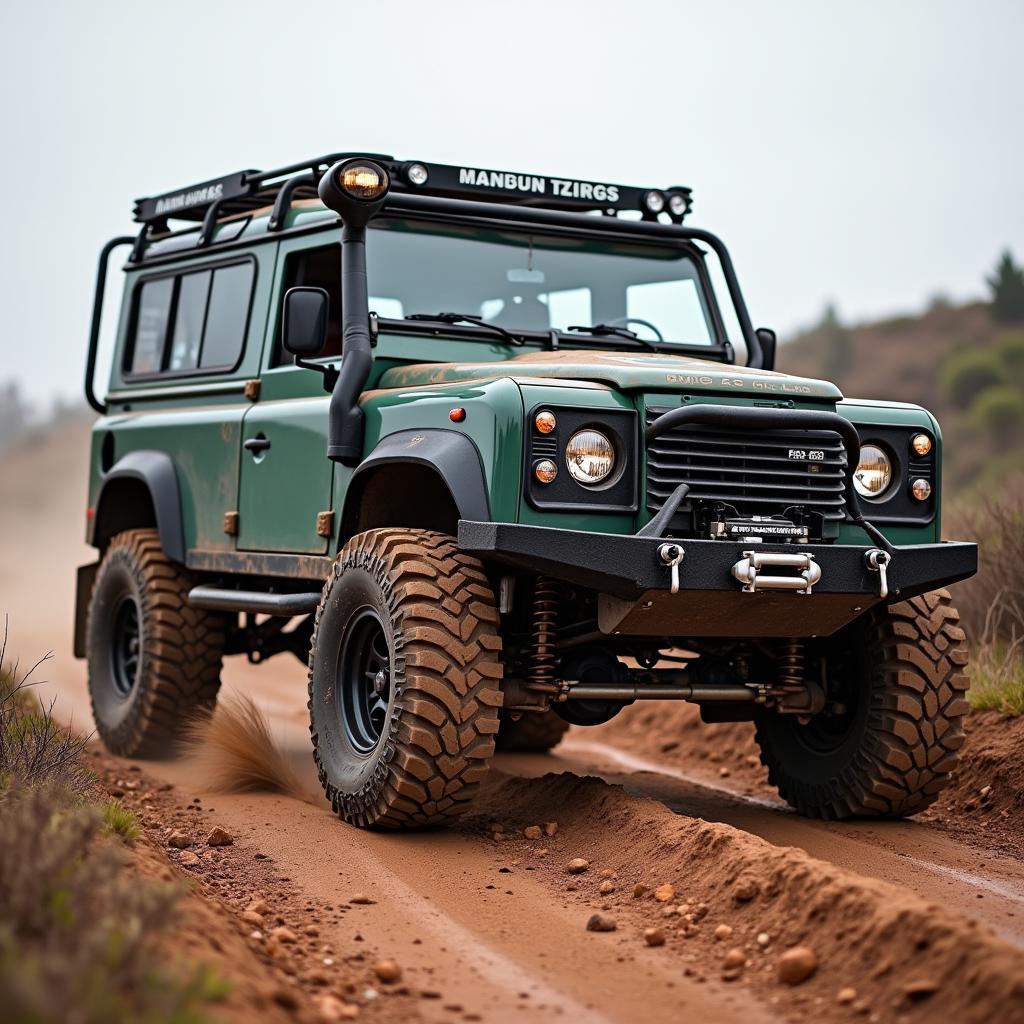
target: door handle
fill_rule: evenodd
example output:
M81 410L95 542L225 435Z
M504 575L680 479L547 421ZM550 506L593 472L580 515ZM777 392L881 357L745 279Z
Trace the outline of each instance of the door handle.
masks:
M271 447L271 441L261 435L253 438L248 439L243 443L243 447L255 455L268 449Z

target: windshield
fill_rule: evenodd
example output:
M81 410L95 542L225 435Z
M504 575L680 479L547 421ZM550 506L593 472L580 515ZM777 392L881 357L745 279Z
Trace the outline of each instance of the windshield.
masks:
M714 338L708 306L693 259L680 249L501 231L379 220L372 225L367 247L370 308L383 318L400 319L411 315L447 311L474 316L510 331L566 331L570 326L621 326L652 342L712 346Z

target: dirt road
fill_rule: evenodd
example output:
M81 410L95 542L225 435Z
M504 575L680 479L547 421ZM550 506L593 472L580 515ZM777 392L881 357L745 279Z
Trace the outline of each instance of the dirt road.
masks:
M574 733L555 756L499 757L482 818L445 833L399 836L361 832L338 823L320 797L308 748L303 667L284 655L259 669L230 658L225 674L225 691L247 693L263 708L309 793L308 803L276 795L215 795L181 763L149 763L145 771L200 799L209 818L229 829L247 849L269 858L290 884L313 901L336 904L362 892L375 902L346 907L335 941L348 949L363 940L403 963L411 983L442 996L421 1002L427 1020L669 1021L693 1015L707 1022L850 1019L852 1006L835 1001L842 977L857 980L857 1009L873 1020L923 1020L942 978L892 981L902 964L885 943L907 926L927 950L940 975L947 947L958 970L968 963L983 995L976 1010L1024 1020L1024 959L1012 950L1024 947L1024 870L1016 861L979 852L920 822L829 824L801 820L772 800L731 792L720 784ZM0 611L10 615L11 647L27 661L52 648L56 657L45 667L46 691L58 696L62 714L84 727L89 719L84 670L70 655L73 568L91 557L81 541L85 498L86 434L77 429L7 454L0 462ZM772 945L754 942L759 926L787 936L786 908L799 906L801 884L814 911L791 938L815 937L821 952L835 949L836 971L796 991L774 984ZM675 882L683 899L711 909L705 934L689 944L674 934L666 948L647 946L639 937L644 926L662 924L675 909L628 897L638 879ZM486 817L509 817L510 828L520 828L543 810L563 826L542 851L519 840L500 842L488 834ZM744 985L718 967L724 952L709 937L709 926L724 921L748 957ZM577 855L605 865L613 890L602 897L594 874L578 884L563 873L565 861ZM761 888L752 916L741 916L740 897L724 898L737 878L751 875ZM582 927L590 912L607 906L621 925L611 934L593 934ZM881 959L869 974L841 951L856 948L868 963L868 926ZM539 778L551 772L598 777L625 789ZM713 865L731 859L730 873L717 877ZM704 848L724 851L705 864ZM759 862L774 866L757 876Z

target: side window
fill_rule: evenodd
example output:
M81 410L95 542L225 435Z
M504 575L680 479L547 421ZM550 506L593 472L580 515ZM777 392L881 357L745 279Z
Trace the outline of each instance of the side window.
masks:
M139 290L135 335L130 368L131 374L152 374L160 371L170 314L174 282L172 278L146 281Z
M331 245L292 252L286 257L283 288L278 302L283 305L284 292L295 285L324 288L329 294L329 306L326 344L321 356L336 357L342 353L342 320L340 279L341 259L341 245L336 243ZM293 361L291 356L283 350L280 320L271 365L288 365Z
M254 264L248 261L207 270L193 271L144 281L137 291L134 337L126 355L125 372L130 376L179 375L204 371L231 370L238 364L244 345L254 278Z

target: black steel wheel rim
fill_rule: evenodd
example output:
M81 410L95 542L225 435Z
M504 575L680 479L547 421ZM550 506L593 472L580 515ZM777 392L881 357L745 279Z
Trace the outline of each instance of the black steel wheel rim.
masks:
M348 741L357 754L368 755L375 750L385 732L391 689L390 655L384 626L377 612L371 608L362 608L350 621L342 648L336 680L336 691L342 723Z
M140 620L138 604L133 596L125 595L115 611L111 649L111 666L114 689L121 698L128 698L137 682L141 653L141 641Z

